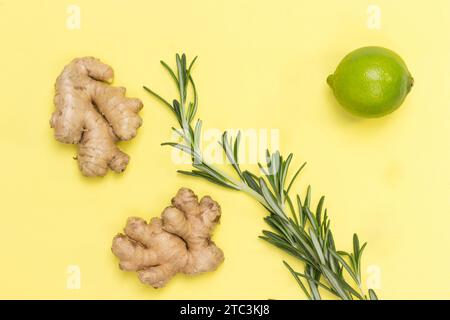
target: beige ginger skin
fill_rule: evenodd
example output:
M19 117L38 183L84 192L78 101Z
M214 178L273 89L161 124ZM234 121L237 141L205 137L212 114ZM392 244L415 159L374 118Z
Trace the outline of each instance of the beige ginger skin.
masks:
M80 170L86 176L103 176L107 173L109 168L117 172L124 171L129 161L129 156L118 149L115 143L121 140L129 140L135 137L138 129L143 122L137 113L144 107L139 99L125 97L125 87L114 87L108 84L113 80L113 69L96 58L90 57L76 58L67 65L57 79L55 85L56 92L54 102L56 109L51 117L50 124L54 131L55 139L63 143L75 144L79 146L77 158Z
M119 266L124 271L136 271L141 282L157 288L163 287L176 273L183 273L193 275L204 272L213 271L223 262L224 258L223 252L211 240L211 235L214 228L219 222L221 213L220 206L208 196L203 197L200 202L192 190L185 188L181 188L172 200L172 206L166 208L162 213L160 218L152 218L149 224L141 218L132 217L128 219L123 235L119 233L113 240L112 251L120 260Z

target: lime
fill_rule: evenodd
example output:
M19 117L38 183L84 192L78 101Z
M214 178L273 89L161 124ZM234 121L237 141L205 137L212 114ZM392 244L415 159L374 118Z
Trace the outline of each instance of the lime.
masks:
M332 89L337 100L344 108L353 114L367 118L383 116L392 112L400 106L411 89L414 81L405 63L399 55L389 49L373 46L359 48L353 51L344 57L333 74L328 76L327 81Z

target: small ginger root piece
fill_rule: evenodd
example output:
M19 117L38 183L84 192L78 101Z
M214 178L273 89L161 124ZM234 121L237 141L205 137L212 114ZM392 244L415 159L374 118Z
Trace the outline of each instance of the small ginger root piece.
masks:
M144 105L139 99L125 98L125 87L114 87L109 85L113 78L113 71L111 67L92 57L84 57L75 59L67 65L57 79L55 85L56 94L54 100L56 110L51 117L50 124L54 131L55 139L63 143L78 144L79 148L77 157L80 170L86 176L104 176L110 168L116 172L124 171L129 161L129 156L118 149L115 143L120 140L129 140L136 136L137 130L142 125L142 119L137 115Z
M172 200L172 206L166 208L162 213L160 218L152 218L149 224L141 218L132 217L128 219L124 232L114 237L112 245L112 251L120 260L119 267L126 271L136 271L141 282L161 289L176 273L182 273L193 275L204 272L213 271L223 262L224 258L223 252L211 240L211 234L215 226L219 223L221 212L220 206L208 196L203 197L200 202L192 190L185 188L181 188Z

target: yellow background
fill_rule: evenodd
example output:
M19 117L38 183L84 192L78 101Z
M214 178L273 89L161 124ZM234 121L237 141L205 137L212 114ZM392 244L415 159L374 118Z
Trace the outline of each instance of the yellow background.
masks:
M170 98L175 94L170 79L158 62L161 58L173 65L175 53L185 51L189 57L200 56L194 72L200 96L199 114L206 128L272 128L280 130L281 152L295 154L294 166L307 161L307 166L295 188L303 194L307 184L313 184L314 200L325 193L338 248L350 249L353 231L369 244L364 257L363 276L368 279L367 266L379 266L381 274L380 298L450 298L449 132L450 80L450 1L299 1L214 1L129 1L24 1L0 0L0 38L2 42L0 65L0 144L1 148L0 203L0 298L135 298L140 299L197 298L247 298L304 299L303 295L281 262L284 258L300 269L301 265L256 237L267 227L262 220L265 212L254 200L239 192L229 191L202 181L176 174L177 165L171 161L171 150L158 145L171 139L170 127L175 124L173 115L140 88L145 83ZM54 81L64 66L73 57L93 55L112 65L116 75L114 84L127 86L129 96L142 98L144 124L135 140L120 145L132 158L125 174L111 174L101 179L89 179L81 176L73 157L77 147L56 142L48 123L53 107ZM217 271L192 278L178 274L164 289L156 290L140 284L134 274L120 271L110 250L111 238L121 230L128 216L135 215L148 218L158 215L181 185L191 187L200 195L209 194L221 203L223 211L222 222L215 232L214 241L225 251L226 261ZM415 79L415 85L402 107L392 115L376 120L361 120L346 114L336 103L325 81L342 57L351 50L366 45L381 45L398 52L405 60ZM367 8L372 2L381 8L381 30L367 28ZM69 4L78 5L81 10L81 30L71 30L66 27ZM79 265L81 272L81 290L67 290L68 265Z

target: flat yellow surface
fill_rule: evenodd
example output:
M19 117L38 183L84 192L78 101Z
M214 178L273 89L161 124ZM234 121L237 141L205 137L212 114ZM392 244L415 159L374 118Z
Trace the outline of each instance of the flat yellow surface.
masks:
M450 298L450 203L449 198L450 86L450 2L446 0L422 1L375 1L381 11L380 29L373 28L373 1L260 1L171 1L116 0L102 1L24 1L0 0L0 37L1 41L0 78L1 97L0 138L1 151L0 200L0 298L134 298L138 299L219 298L304 299L302 293L282 264L285 258L301 271L301 265L256 237L267 227L262 219L266 213L254 200L239 192L225 190L194 178L177 175L175 171L181 167L173 162L170 149L159 147L161 142L171 140L170 127L175 124L173 116L159 103L140 88L145 83L170 98L175 94L171 80L158 62L161 58L173 65L176 51L200 56L194 73L200 96L199 114L206 129L279 129L281 152L295 154L294 165L309 162L295 188L302 194L309 183L313 186L314 202L325 193L338 248L350 250L353 232L369 243L364 259L363 276L377 286L380 298ZM111 174L99 180L82 177L73 159L77 147L56 142L48 123L53 107L54 82L64 65L76 56L93 55L113 66L116 76L114 84L126 86L129 94L144 100L144 124L135 140L120 145L133 159L124 174ZM112 237L122 229L128 216L158 216L180 186L192 187L200 195L209 194L221 203L223 211L222 222L214 234L214 240L225 251L226 261L216 272L194 277L178 275L163 289L157 290L141 285L134 274L120 271L110 249ZM361 120L346 114L337 104L325 81L342 57L351 50L366 45L385 46L399 53L405 60L415 79L415 86L402 107L392 115L377 120ZM73 288L74 267L80 271L80 289ZM80 12L79 27L73 20L74 8Z

